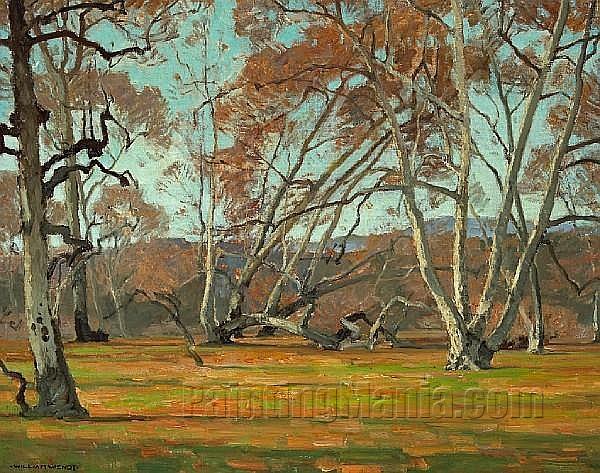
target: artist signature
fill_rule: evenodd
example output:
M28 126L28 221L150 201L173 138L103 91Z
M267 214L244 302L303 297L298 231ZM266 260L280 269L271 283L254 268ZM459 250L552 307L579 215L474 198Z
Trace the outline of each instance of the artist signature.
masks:
M79 469L79 465L71 464L30 464L14 464L9 466L10 469L19 470L55 470L76 471Z

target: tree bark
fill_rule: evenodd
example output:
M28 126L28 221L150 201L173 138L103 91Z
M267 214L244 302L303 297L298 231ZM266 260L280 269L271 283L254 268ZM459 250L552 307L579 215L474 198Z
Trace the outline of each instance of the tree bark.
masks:
M200 310L200 322L205 332L206 339L208 343L215 343L219 340L215 332L216 308L213 303L215 268L216 261L215 254L214 229L214 221L216 202L216 197L215 195L213 169L209 170L208 182L209 186L209 205L206 226L206 253L204 265L205 275L204 288Z
M128 336L125 325L123 310L120 300L120 295L117 293L119 292L114 281L113 270L111 268L112 262L106 262L105 267L107 272L109 289L113 303L114 304L120 331L123 338L127 338Z
M101 331L94 331L90 328L87 301L87 291L88 287L87 274L87 263L84 261L73 269L72 280L72 287L73 303L76 338L77 342L108 342L108 335ZM81 240L81 226L79 212L80 207L79 182L80 177L79 173L71 173L65 184L65 196L67 219L71 236L76 239ZM73 124L71 112L65 108L62 112L65 119L63 125L66 144L69 145L73 143ZM75 165L77 159L75 155L68 158L67 165L71 166Z
M19 306L16 296L15 291L15 274L17 270L13 266L13 256L10 250L7 257L8 261L9 269L7 273L8 278L8 282L9 300L12 308L14 312L18 312Z
M530 277L532 296L532 301L534 318L528 337L529 342L528 347L528 352L536 354L540 354L544 353L544 339L545 335L544 328L544 321L538 268L536 260L538 256L536 256L530 270Z
M94 264L90 266L88 266L90 269L87 280L89 286L88 286L91 291L91 298L94 308L95 313L98 320L98 330L106 333L104 329L104 318L100 306L99 302L98 285L96 274L98 270L98 264Z
M76 339L79 342L107 341L108 337L104 334L99 332L94 332L89 325L87 302L87 266L85 261L74 270L72 277L72 285L73 303ZM71 173L66 183L65 190L65 196L68 225L70 229L70 234L77 239L81 239L81 234L79 214L79 210L78 173ZM76 157L74 156L69 159L68 166L75 165ZM68 127L72 130L71 123Z
M454 67L457 79L458 94L462 119L461 135L460 168L457 190L458 196L455 207L453 258L453 273L454 299L458 310L466 320L470 320L470 300L468 288L468 279L466 267L466 256L465 251L467 239L467 231L469 211L469 182L471 162L470 102L468 94L468 85L466 75L466 66L463 25L464 21L463 14L463 0L451 0L455 27L453 28L454 38Z
M25 315L29 334L29 341L34 360L35 383L38 396L38 403L27 415L63 417L80 417L87 416L87 412L80 404L64 354L58 319L52 316L49 305L48 260L47 242L43 232L46 204L42 189L42 174L39 151L39 127L47 119L46 112L41 109L35 96L33 76L30 61L30 37L27 32L24 0L9 0L10 46L12 57L12 69L11 82L14 96L15 116L19 134L18 139L20 147L19 166L19 190L21 209L23 248Z
M487 369L491 368L491 363L494 352L487 347L487 344L465 327L458 325L449 327L448 332L449 340L447 362L445 366L446 370L472 370Z

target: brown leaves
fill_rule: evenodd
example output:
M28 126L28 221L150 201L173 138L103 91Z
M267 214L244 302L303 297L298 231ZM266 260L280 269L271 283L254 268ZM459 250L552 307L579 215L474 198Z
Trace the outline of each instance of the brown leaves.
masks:
M253 46L258 49L269 45L275 40L274 36L282 19L282 15L281 11L275 10L273 2L269 0L238 0L233 11L233 15L235 22L235 31L238 36L248 38Z
M197 273L198 265L198 257L197 250L194 246L177 240L157 238L144 242L137 243L125 251L123 262L124 270L129 271L135 267L135 271L128 282L132 289L142 288L148 291L156 291L168 293L178 290Z
M232 147L218 152L216 158L216 163L213 167L213 171L218 177L220 192L220 197L226 201L225 210L225 217L232 222L242 222L256 217L259 210L259 202L252 195L252 191L256 189L258 174L263 168L263 163L257 160L257 154L253 155L250 147L239 144Z
M129 12L134 12L139 15L148 15L152 16L155 15L167 6L168 2L164 0L125 0L125 9ZM212 4L212 0L203 0L201 4L208 5ZM189 2L183 1L180 3L187 3Z
M554 145L542 145L532 151L532 158L528 163L523 177L519 183L518 187L520 192L529 193L545 190L549 177L549 164L552 156Z
M121 119L125 120L125 126L130 125L134 127L144 127L147 131L146 138L163 147L168 147L170 140L170 124L168 116L168 107L166 101L157 87L144 86L140 91L135 88L126 74L117 74L113 73L102 77L102 83L107 93L115 99Z
M467 77L470 81L479 82L486 82L490 76L490 59L488 54L478 45L466 45L465 49L466 71Z
M582 99L575 130L575 134L585 139L589 139L595 137L600 136L600 81L597 75L587 75L584 85L582 95Z
M450 169L445 160L445 157L435 154L428 154L423 161L420 170L419 175L429 180L436 179L440 179L448 177L451 173Z
M552 29L557 17L561 2L556 0L516 0L512 2L507 2L507 9L510 3L517 13L516 22L536 28L542 28L548 30ZM582 31L585 25L585 20L589 6L589 2L583 1L570 1L571 7L567 22L567 26L570 30L575 32Z
M168 219L164 208L148 203L140 190L132 186L124 187L114 185L104 188L101 198L96 202L93 208L95 215L101 219L103 228L106 233L118 230L127 240L134 232L141 236L158 235L166 228Z
M41 76L37 82L37 94L40 102L44 107L52 112L55 118L61 111L63 106L67 109L81 111L91 108L96 110L105 108L105 99L104 92L115 101L112 109L116 118L132 134L140 131L155 144L168 147L170 140L170 123L167 103L158 88L148 86L138 89L131 81L126 73L112 72L103 75L98 70L80 71L72 76L67 87L67 96L65 102L57 93L59 86L50 75ZM60 134L64 130L58 130Z

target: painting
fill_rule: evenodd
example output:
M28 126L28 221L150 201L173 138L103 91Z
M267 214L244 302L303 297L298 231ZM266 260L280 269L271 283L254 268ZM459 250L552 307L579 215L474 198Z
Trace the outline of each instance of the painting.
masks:
M585 472L600 471L600 52L600 5L592 0L4 0L0 12L0 472L51 470L90 472Z

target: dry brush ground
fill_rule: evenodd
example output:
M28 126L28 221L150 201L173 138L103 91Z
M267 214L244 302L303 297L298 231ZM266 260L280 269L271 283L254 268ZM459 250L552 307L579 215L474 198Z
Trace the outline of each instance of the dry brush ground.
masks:
M240 345L201 348L206 367L199 368L187 357L179 340L114 341L107 345L67 344L67 354L84 403L93 417L88 421L24 420L14 415L14 387L6 380L0 383L0 471L6 471L14 462L77 464L83 472L124 471L164 472L179 471L337 471L341 472L454 471L594 471L600 468L600 348L588 345L554 345L547 356L532 356L522 352L501 352L492 371L466 373L444 372L445 351L441 348L363 351L327 352L314 349L300 341L288 339L279 347L268 345L269 340L250 341ZM31 362L25 343L2 341L0 346L11 368L23 371L31 379Z

